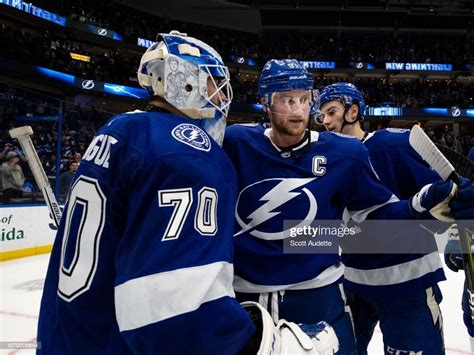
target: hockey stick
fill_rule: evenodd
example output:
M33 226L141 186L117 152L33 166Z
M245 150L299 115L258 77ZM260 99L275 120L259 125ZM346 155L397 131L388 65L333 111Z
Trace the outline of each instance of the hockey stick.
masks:
M474 162L470 160L465 156L459 153L452 149L440 144L436 144L437 147L453 166L458 174L462 176L471 180L474 180Z
M440 175L443 180L451 180L459 186L461 177L453 166L419 126L416 125L412 127L409 138L410 144L419 155L430 165L432 169ZM472 252L472 236L473 232L466 228L460 228L460 240L463 263L469 297L469 301L471 313L471 320L474 325L474 262Z
M22 127L14 128L9 131L11 137L18 139L19 143L23 150L27 158L27 161L38 186L41 190L45 199L46 203L55 223L56 227L59 227L59 223L61 218L61 211L52 190L49 182L33 144L30 135L34 134L31 126L24 126Z

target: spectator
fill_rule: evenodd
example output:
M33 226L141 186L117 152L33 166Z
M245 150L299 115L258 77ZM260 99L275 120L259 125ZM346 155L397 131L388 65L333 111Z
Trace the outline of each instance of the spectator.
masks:
M18 163L20 162L20 158L18 153L14 151L11 151L6 154L7 161L2 164L2 175L3 197L3 201L6 205L10 203L11 198L15 198L22 197L23 195L22 187L25 180L23 172L21 167Z
M72 160L69 164L69 169L60 176L60 199L63 203L65 201L68 191L71 185L72 180L80 164L76 161Z

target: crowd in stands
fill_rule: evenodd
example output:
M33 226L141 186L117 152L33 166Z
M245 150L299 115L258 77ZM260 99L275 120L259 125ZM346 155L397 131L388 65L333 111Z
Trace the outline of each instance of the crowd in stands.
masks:
M6 84L0 84L0 163L8 162L13 152L18 155L19 159L17 163L21 165L24 174L23 191L41 197L35 186L34 180L18 143L10 138L8 131L15 126L30 125L34 128L33 142L46 173L54 189L56 182L58 135L58 122L49 119L58 115L58 99ZM69 105L64 109L61 141L60 175L68 171L72 162L79 162L98 128L104 124L107 119L111 117L111 113L101 111L91 107L82 107L78 105ZM30 117L48 117L48 121L18 121ZM8 199L2 199L3 203L8 203ZM59 197L64 198L64 194Z
M129 78L136 70L135 66L138 59L130 61L128 57L123 55L118 47L113 51L105 50L101 53L91 53L83 49L83 45L68 38L65 33L58 31L51 32L45 29L42 33L26 30L20 27L0 23L0 45L2 49L1 57L29 64L40 66L71 74L83 78L89 78L105 82L112 82L122 84L129 84ZM90 62L74 60L70 56L70 52L78 54L90 56Z
M258 34L219 29L209 26L179 22L140 11L115 2L100 2L89 0L38 0L33 4L78 21L114 30L128 38L140 37L153 40L158 32L168 32L172 29L178 29L203 40L218 49L225 59L232 55L252 58L260 65L275 56L309 60L348 62L352 61L373 63L386 62L450 63L454 65L474 64L474 39L467 35L446 36L377 34L379 35L306 33L300 32L265 32ZM42 66L82 78L133 86L137 85L135 79L141 48L135 52L122 48L98 48L75 40L63 28L38 30L0 18L0 37L1 57L23 63ZM67 185L95 132L112 115L92 107L82 107L78 105L66 105L64 111L60 158L60 171L56 173L57 164L58 128L56 121L38 121L27 123L34 126L34 143L53 188L59 175L63 185ZM451 80L429 80L422 78L401 81L384 78L356 78L348 79L362 90L369 106L389 105L409 108L424 107L474 107L474 83ZM23 123L18 121L18 117L37 116L55 116L58 112L59 98L41 95L9 85L0 83L0 163L7 164L5 171L12 171L15 177L9 187L20 186L23 192L36 194L35 183L17 142L9 139L8 130ZM474 145L474 136L465 135L457 136L446 125L447 129L427 130L434 141L464 154ZM232 80L234 102L249 103L258 103L257 82L234 73ZM315 74L315 88L320 88L341 80L321 71ZM0 200L4 203L10 203L20 196L14 191L8 191ZM72 60L70 52L90 56L90 62ZM65 186L60 186L60 199L64 198ZM22 168L21 175L17 167Z
M39 6L71 16L77 20L114 29L126 29L128 35L154 39L157 31L169 31L172 27L196 35L217 48L225 57L231 54L251 57L263 63L277 52L280 57L303 59L355 61L404 61L446 63L471 63L473 59L472 40L467 36L429 38L425 36L374 37L359 35L334 37L327 34L295 33L264 33L259 35L227 30L217 30L213 27L167 20L112 2L95 2L88 0L40 1ZM72 74L81 78L137 86L135 79L139 54L118 48L92 52L83 44L73 40L61 29L54 31L45 30L40 33L36 31L0 21L0 45L3 49L1 56L25 63L37 65ZM469 108L474 106L474 84L452 80L437 80L415 79L403 82L377 78L355 78L350 80L365 93L369 105L376 106L389 102L394 106L407 107L435 106ZM234 102L255 103L259 101L256 82L240 80L239 76L233 76ZM315 78L317 89L339 80L326 74L316 73ZM75 60L70 57L70 52L91 56L91 62Z
M327 77L315 76L315 88L320 90L324 87L339 81L350 81L360 89L364 94L366 101L369 106L377 106L386 105L409 108L426 107L449 107L457 106L461 108L467 108L474 107L474 82L470 83L462 83L452 80L436 80L414 79L399 81L390 81L384 78L365 78L343 79L331 77ZM259 96L257 91L258 83L255 81L243 81L236 78L232 82L236 102L240 102L255 103L259 102Z
M56 174L57 164L58 126L56 121L39 121L23 122L18 119L30 116L46 116L53 117L58 114L58 99L26 89L0 83L0 163L13 165L7 167L9 171L15 171L15 183L21 187L22 194L11 190L6 194L2 194L1 203L31 202L33 198L21 199L23 193L41 200L41 193L37 191L35 182L18 143L9 137L8 130L13 127L27 124L32 125L34 130L33 141L43 166L53 188L56 184L56 177L60 175L60 184L58 193L60 201L64 201L66 191L71 180L71 176L75 171L91 140L97 130L112 114L98 110L93 107L82 107L78 105L67 105L64 113L61 140L60 171ZM435 131L429 128L427 132L434 141L464 154L474 145L474 136L465 135L455 136L451 130L449 125L438 127ZM12 184L6 183L3 188L13 189ZM2 169L2 180L8 181L3 174L7 169ZM20 174L16 166L20 166L22 170ZM19 190L18 186L15 190Z
M376 38L372 35L346 35L294 32L265 32L259 35L195 24L178 22L164 18L114 2L99 2L92 0L42 0L36 2L47 9L61 13L83 22L95 24L124 34L143 38L154 39L157 32L166 32L172 29L179 29L195 36L218 49L221 54L245 56L264 62L278 53L282 57L289 57L300 59L314 58L318 60L378 62L393 62L397 61L429 63L445 63L460 64L471 63L474 58L473 41L469 36L439 36L421 35L406 36L380 35Z

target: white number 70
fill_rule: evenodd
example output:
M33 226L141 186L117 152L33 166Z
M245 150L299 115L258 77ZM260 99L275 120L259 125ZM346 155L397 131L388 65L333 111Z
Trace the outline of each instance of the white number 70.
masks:
M192 188L186 188L184 189L176 189L162 190L158 191L159 203L159 207L174 207L174 210L161 241L173 240L178 238L181 232L193 202L193 195ZM215 189L207 187L203 187L198 194L198 204L195 215L194 222L194 227L202 236L212 236L216 234L217 230L217 208L218 196Z

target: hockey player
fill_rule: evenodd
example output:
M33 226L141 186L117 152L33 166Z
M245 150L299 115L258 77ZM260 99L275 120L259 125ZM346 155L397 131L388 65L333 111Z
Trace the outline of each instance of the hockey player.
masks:
M452 227L453 235L455 232L455 239L448 241L445 251L445 262L449 269L455 272L457 272L464 269L459 238L458 225L453 225ZM466 327L469 336L471 351L474 355L474 326L472 318L471 303L473 303L474 308L474 302L471 301L471 296L467 289L467 284L465 281L462 295L462 299L463 321ZM474 161L474 147L468 152L468 158L472 161ZM472 197L474 200L474 195Z
M353 312L358 351L359 354L366 354L368 345L378 320L382 331L386 353L416 353L443 354L444 348L442 322L439 304L442 298L437 282L446 280L434 238L421 229L413 231L420 240L424 237L424 247L414 246L403 254L352 254L343 250L342 260L345 266L345 284L348 295L348 302ZM408 199L425 185L440 180L439 174L434 173L409 144L409 130L387 129L368 133L362 129L360 123L364 119L365 101L361 92L351 83L340 82L327 86L321 91L320 100L321 114L316 118L329 131L342 133L355 137L362 142L368 150L370 160L381 182L400 199ZM387 235L377 235L376 232L363 237L373 239L373 243ZM421 250L431 250L431 253L421 253L416 251Z
M160 34L157 44L150 47L142 57L138 72L139 83L150 93L149 109L117 115L99 130L84 156L71 187L51 256L41 306L38 332L39 354L235 354L242 348L255 330L247 314L235 299L233 288L232 240L236 194L236 179L234 167L217 142L222 139L225 120L232 97L228 70L215 50L199 40L174 31L168 34ZM189 72L186 85L171 88L187 91L181 95L167 96L170 61L175 63L174 72Z
M261 125L233 125L226 130L224 148L231 158L237 171L239 195L236 208L235 257L234 262L236 275L234 283L237 299L257 301L271 311L274 320L283 318L293 322L314 323L323 320L332 325L339 340L340 348L338 354L355 354L356 350L349 310L346 304L342 286L343 268L337 251L318 254L283 254L283 243L290 231L283 221L337 220L350 218L361 223L370 213L379 218L413 219L423 211L433 211L452 196L453 184L449 182L434 184L409 201L400 201L378 181L370 165L366 149L358 140L327 132L320 133L307 131L310 109L313 104L311 75L297 60L270 60L263 68L259 82L259 92L262 97L263 109L270 119L271 128L266 129ZM458 207L453 205L452 212L456 216Z

